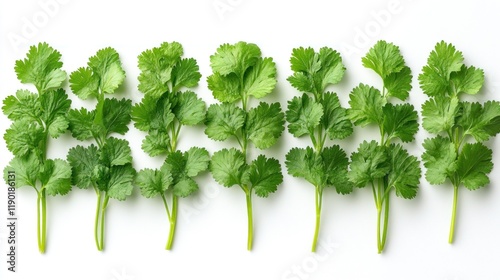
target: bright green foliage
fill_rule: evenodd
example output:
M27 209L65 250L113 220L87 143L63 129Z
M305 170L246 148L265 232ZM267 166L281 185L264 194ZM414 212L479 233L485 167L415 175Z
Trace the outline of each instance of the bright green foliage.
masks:
M201 172L207 170L210 159L208 152L204 149L194 147L184 153L177 151L168 155L165 162L161 168L156 170L148 169L141 170L138 174L136 179L136 183L140 188L142 195L148 198L158 196L165 197L169 191L180 197L187 197L199 188L197 183L193 179Z
M182 45L176 42L169 43L165 42L160 47L156 47L145 51L138 56L138 65L141 72L139 78L139 90L145 94L158 98L168 91L174 93L183 87L191 88L197 85L201 77L197 63L193 58L182 59L183 51Z
M178 137L182 126L192 126L204 123L206 116L206 104L193 92L188 90L181 92L182 88L192 88L198 85L201 76L196 60L192 58L183 58L183 46L176 42L164 43L159 46L143 52L138 56L138 64L141 72L138 78L139 82L138 89L145 94L141 102L132 107L132 117L136 128L147 133L141 147L149 156L167 155L166 161L159 170L145 169L139 172L136 183L141 189L141 194L148 198L161 195L170 223L170 231L166 249L171 250L177 220L178 198L188 196L198 190L198 185L194 179L198 174L208 168L209 154L205 149L194 147L183 153L177 150ZM215 130L213 133L222 137L229 132ZM171 197L172 201L170 208L167 203L167 197ZM212 112L212 114L219 114L224 112Z
M297 137L305 135L313 134L317 126L319 126L321 119L323 115L323 106L319 102L315 102L310 96L304 93L302 97L295 97L289 102L288 111L287 109L286 119L289 123L288 128L290 133Z
M266 197L277 190L277 186L282 182L283 178L280 165L277 160L272 158L268 159L263 155L259 155L257 159L248 164L245 161L244 153L234 148L229 149L224 149L217 152L213 155L210 169L215 180L222 185L226 187L231 187L235 185L244 185L250 189L255 189L256 194L261 197Z
M63 82L66 81L67 75L61 68L63 64L60 60L61 58L61 54L46 43L38 43L40 44L31 46L26 58L22 60L17 60L15 64L15 71L20 82L24 84L32 84L37 88L38 93L45 92L55 89L61 88Z
M102 94L109 94L114 93L123 82L125 78L125 73L122 68L118 53L112 48L108 47L97 52L95 56L90 57L88 62L87 67L83 67L71 73L70 78L70 85L73 92L79 97L83 99L86 99L90 97L98 98Z
M131 101L127 99L105 98L105 94L114 94L125 80L125 73L122 68L118 53L113 49L108 47L99 51L89 59L87 67L78 69L70 74L70 87L75 94L82 99L95 98L97 102L96 108L90 111L85 108L70 110L68 114L69 128L74 138L82 141L92 139L96 140L97 146L92 144L88 147L78 146L71 149L68 153L67 157L72 169L72 183L82 189L93 188L97 195L97 205L95 226L94 230L96 245L99 251L104 249L105 212L110 198L122 201L131 195L136 172L132 165L131 151L128 141L109 136L113 133L124 135L128 130L128 125L131 119L130 115L132 106Z
M71 189L71 168L67 162L59 159L46 159L48 142L50 138L57 138L66 132L68 125L67 112L72 104L62 87L67 77L66 72L62 70L61 54L46 43L40 43L31 47L24 60L17 60L15 64L15 71L21 83L34 85L37 91L33 93L25 89L18 90L15 95L8 96L4 99L2 111L13 122L4 134L4 139L9 150L15 156L4 170L4 177L7 182L9 172L16 172L16 187L31 186L37 191L37 222L38 244L40 252L45 252L46 232L46 195L66 195Z
M468 67L463 63L464 59L462 54L452 45L441 41L435 47L428 58L427 65L423 67L422 72L419 77L420 86L424 93L431 98L422 105L423 126L427 131L438 135L434 138L425 140L423 145L425 149L422 159L427 170L425 175L427 180L432 184L443 184L448 178L454 187L454 199L451 225L450 229L449 242L453 242L454 227L459 185L463 185L471 191L480 188L490 183L487 175L493 169L492 156L492 151L481 143L496 135L500 132L500 101L488 101L483 104L460 101L460 95L464 93L474 95L480 91L484 82L484 75L483 70L472 66ZM476 140L474 144L467 143L472 140Z
M347 181L347 170L348 162L346 154L337 144L333 146L324 148L321 154L317 154L311 147L303 148L294 148L290 150L286 157L286 163L289 174L295 177L300 177L305 179L313 185L334 186L338 193L347 194L352 191L352 184Z
M425 175L428 182L432 184L443 184L447 177L451 177L457 169L457 152L454 145L450 139L440 136L433 138L429 138L424 141L423 146L426 152L422 155L422 159L427 170Z
M382 125L384 117L383 114L383 108L387 101L381 94L379 90L373 87L364 84L360 84L360 85L353 89L350 95L350 99L349 103L351 107L348 112L348 117L352 120L354 124L362 127L366 126L370 124Z
M281 166L278 160L271 158L267 158L263 155L259 155L248 167L248 168L242 177L242 183L254 189L257 196L262 197L268 197L269 193L273 193L277 190L277 186L281 184L283 180L283 177L281 173Z
M366 56L361 59L364 67L374 70L383 80L383 88L388 91L383 96L393 96L403 101L407 99L409 95L409 91L411 90L411 81L412 77L410 68L406 66L403 58L400 53L399 47L391 43L388 43L384 41L379 41L374 47L370 49Z
M210 166L210 170L215 180L220 184L226 187L231 187L235 185L242 185L242 177L247 168L244 154L240 151L234 148L228 149L224 149L217 152L213 154Z
M401 144L394 144L393 141L410 142L414 140L414 136L418 130L417 113L412 105L406 103L394 105L389 102L391 96L403 101L408 98L412 80L411 69L407 67L398 47L391 43L379 40L361 60L364 66L373 70L382 78L383 84L382 90L363 84L353 89L350 96L348 115L355 125L363 127L370 125L378 126L381 137L380 142L374 141L361 143L357 151L351 155L350 171L348 175L349 180L357 187L371 186L377 210L377 237L378 253L382 252L385 246L388 225L390 192L394 189L397 196L410 200L416 196L420 179L421 171L419 162L416 157L409 154ZM382 212L384 212L383 223L383 229L381 228L382 220Z
M213 105L209 107L207 111L206 122L207 126L205 130L205 134L212 139L219 141L227 140L231 136L237 136L242 133L240 131L245 123L246 113L239 107L233 103L223 103L219 105Z
M251 108L248 112L245 126L248 139L259 149L266 149L274 145L283 132L284 117L279 103L270 104L262 102L255 108Z
M83 189L92 187L97 191L101 191L110 197L119 200L125 200L132 192L133 186L132 182L135 172L131 164L132 161L131 152L127 141L110 137L102 148L91 145L87 147L77 146L71 149L68 154L68 160L72 166L73 174L73 184ZM118 147L113 145L119 145Z
M286 156L286 164L288 171L292 176L304 178L315 187L316 217L316 228L311 251L315 251L319 230L323 189L327 187L334 186L339 194L351 193L353 185L348 181L347 176L348 159L345 152L338 146L324 147L327 137L331 139L344 139L353 133L351 121L347 118L347 110L342 107L336 93L327 92L326 88L330 85L339 83L344 75L345 69L340 54L328 47L321 48L319 52L315 52L313 48L300 48L293 49L290 61L293 74L287 79L297 90L305 92L301 97L294 97L288 103L286 114L286 119L288 123L288 131L297 138L308 134L314 147L300 148L292 148Z
M358 150L351 155L352 162L350 168L351 169L348 175L350 181L358 187L364 187L371 182L384 177L390 170L389 158L385 147L381 146L375 141L368 142L364 141L359 147Z
M324 93L327 86L339 83L343 77L345 70L342 60L338 52L328 47L324 47L317 53L311 48L301 48L294 49L290 61L292 70L295 73L287 79L291 84L291 85L300 91L320 95Z
M143 150L151 156L155 156L176 151L177 142L180 130L183 125L193 126L204 122L206 104L191 91L179 92L183 87L191 88L196 86L201 77L196 60L182 58L183 52L182 46L178 42L164 43L159 47L152 48L141 53L138 58L140 71L139 79L139 90L145 94L141 102L132 108L132 117L135 127L148 133L142 144Z
M276 76L276 68L275 64L271 58L262 58L260 49L256 45L243 42L239 42L233 45L225 44L220 46L215 54L210 57L213 74L207 78L209 90L212 90L214 97L221 102L233 102L242 100L243 108L246 112L249 97L253 96L258 99L266 96L271 93L277 83Z
M249 141L258 149L267 149L276 143L284 129L284 116L279 103L268 104L262 101L256 108L249 108L249 101L251 96L258 99L263 98L273 91L276 84L276 66L271 58L263 58L257 45L244 42L239 42L233 45L227 44L222 44L210 58L213 74L207 78L208 86L217 100L222 103L211 105L207 110L205 134L210 138L219 142L234 137L240 145L241 150L233 149L224 149L215 153L210 164L210 171L217 182L227 187L239 185L246 194L248 217L248 251L252 248L253 224L251 198L254 191L257 196L266 197L277 190L277 186L283 181L280 164L277 160L260 155L251 164L247 163L247 150ZM241 108L236 104L241 100Z

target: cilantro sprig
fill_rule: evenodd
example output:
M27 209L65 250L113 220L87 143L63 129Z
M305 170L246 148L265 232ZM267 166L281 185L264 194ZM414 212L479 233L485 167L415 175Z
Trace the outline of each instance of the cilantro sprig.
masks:
M327 86L339 83L344 76L345 68L339 53L330 48L322 47L318 53L311 48L300 48L293 49L290 61L293 74L287 80L298 90L304 92L301 97L295 97L289 101L286 116L288 123L288 131L296 137L309 136L312 142L313 147L291 149L286 156L286 166L289 174L295 177L302 177L315 187L315 199L316 221L312 247L312 252L316 251L320 225L323 193L325 187L334 186L337 192L341 194L349 194L353 188L352 183L348 181L347 175L348 167L348 159L344 150L337 145L325 147L326 139L344 139L353 133L351 121L347 118L347 110L341 106L339 99L336 93L326 91Z
M131 100L126 99L106 98L105 94L114 94L124 81L125 75L118 53L112 48L108 47L100 50L93 56L89 58L87 67L82 67L71 73L69 82L73 93L82 99L92 98L97 100L96 108L90 111L84 108L70 110L68 114L69 128L74 138L82 141L94 139L97 145L92 144L86 147L79 145L69 150L67 157L72 169L72 183L79 188L84 189L92 188L97 194L97 206L95 219L94 234L97 249L101 251L104 247L105 214L110 198L116 199L121 201L126 199L132 193L134 180L136 172L132 165L131 151L128 141L109 136L114 133L124 135L128 130L128 125L131 119L130 113L132 108Z
M139 172L136 179L136 183L140 188L142 195L148 198L160 196L164 204L170 224L170 229L166 247L167 251L172 248L178 213L178 198L188 196L199 189L198 185L194 178L201 172L207 170L210 159L208 151L203 148L193 147L185 152L177 151L178 139L182 126L193 126L205 122L206 108L205 102L199 98L191 91L179 92L183 88L191 88L197 86L201 76L196 60L192 58L182 58L183 52L183 46L175 41L142 52L138 58L140 71L138 89L145 94L141 102L132 107L132 117L136 128L147 133L142 145L142 149L151 156L167 155L165 162L160 169L144 169ZM171 196L171 207L167 202L167 196Z
M392 143L398 139L403 142L410 142L414 140L414 135L418 131L417 114L413 106L407 103L392 105L389 101L390 97L394 97L403 101L408 98L411 87L412 74L409 67L407 67L398 47L391 43L379 40L361 60L364 66L373 70L382 78L383 86L381 91L374 87L362 84L353 89L350 96L348 115L355 125L363 127L372 124L379 126L381 141L362 142L357 151L351 155L351 163L348 175L350 181L357 187L371 186L377 211L377 241L378 253L383 252L386 242L389 214L390 197L391 191L395 190L397 196L410 200L416 196L420 179L421 171L417 158L409 154L407 150L400 144Z
M428 57L427 65L423 67L422 72L419 76L420 87L429 98L422 106L423 126L430 133L437 134L436 138L427 138L422 145L425 149L422 159L427 170L425 176L428 182L434 185L442 185L448 178L454 189L452 215L448 242L453 243L459 185L461 185L470 190L476 190L486 185L490 182L487 175L493 170L492 150L481 143L500 133L500 101L488 101L484 103L461 101L459 97L463 94L475 95L479 93L484 83L484 70L471 66L467 66L463 63L464 59L463 54L451 44L441 41L435 47Z
M248 222L248 234L247 249L252 250L253 230L252 197L254 191L258 197L266 197L277 190L277 186L281 184L283 180L279 160L260 155L250 163L247 162L248 143L252 142L255 147L262 150L271 147L281 135L284 129L284 115L278 102L270 104L262 102L256 107L250 108L251 97L258 99L262 98L271 93L277 83L276 76L276 66L271 58L262 58L260 48L254 44L243 42L232 44L222 44L210 58L213 74L207 78L209 88L216 99L222 103L212 105L208 108L205 133L212 139L222 141L232 138L236 139L240 148L223 149L214 153L209 167L215 180L220 184L226 187L237 185L244 191L246 198ZM241 102L241 107L236 105Z
M47 151L49 139L56 138L65 133L68 127L68 122L66 115L71 105L71 101L62 87L67 78L66 72L62 70L61 54L46 43L41 43L31 46L25 59L15 61L15 71L20 82L24 84L33 84L38 92L34 93L25 89L18 90L15 95L10 95L4 99L2 109L4 114L13 122L4 135L7 146L14 156L4 171L4 179L9 184L10 174L15 173L15 187L31 186L37 193L37 236L39 251L44 254L46 247L47 223L46 219L47 207L47 195L66 195L71 189L71 168L67 161L59 159L47 159Z

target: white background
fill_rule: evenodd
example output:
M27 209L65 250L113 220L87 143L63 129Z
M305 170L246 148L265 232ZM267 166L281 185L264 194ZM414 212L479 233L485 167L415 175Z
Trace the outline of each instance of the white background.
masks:
M499 279L500 237L500 150L495 149L491 185L473 192L461 188L454 245L447 244L452 199L452 186L430 186L423 178L418 196L413 201L392 197L388 242L383 255L376 253L376 211L370 189L356 189L352 195L339 196L332 190L326 191L320 236L320 246L317 254L309 253L314 227L314 188L306 182L286 175L278 191L267 199L254 198L255 239L253 252L246 251L246 212L244 195L239 188L228 189L218 186L207 172L198 178L202 191L192 197L180 200L180 212L174 247L170 253L164 250L168 229L167 219L160 199L144 199L137 191L126 202L111 201L107 215L106 247L104 252L97 252L93 239L94 191L75 189L66 197L50 197L48 209L48 247L45 256L38 253L36 242L36 195L30 187L17 190L18 240L18 265L16 273L7 272L5 267L6 241L5 213L6 189L0 192L0 279L95 279L116 280L179 279L425 279L453 280L474 279ZM69 73L86 64L88 58L101 48L112 45L120 54L128 77L118 96L138 101L143 96L137 89L137 54L166 41L177 41L183 44L186 57L197 58L203 77L196 91L209 105L215 101L206 86L206 77L210 74L209 57L221 43L243 41L259 44L264 56L273 57L278 67L279 79L277 89L264 101L279 101L285 109L287 100L299 94L285 79L291 74L289 59L293 47L332 47L342 53L347 72L343 81L331 89L338 92L343 105L347 106L349 91L362 81L380 87L381 82L373 71L362 67L360 59L377 40L383 39L399 45L414 76L410 101L419 109L425 99L416 78L434 45L441 40L453 43L465 55L465 62L485 69L486 85L477 97L481 101L498 98L500 87L499 47L500 1L413 1L407 0L321 1L207 0L162 1L32 0L26 1L2 1L0 5L0 94L2 99L25 85L19 83L13 70L15 60L23 58L30 45L45 41L61 52L65 70ZM212 152L235 143L214 143L203 134L203 126L182 130L180 149L200 144ZM162 158L149 159L140 148L143 135L131 125L127 137L133 148L134 164L137 169L160 166ZM278 144L266 153L279 159L284 167L284 156L291 147L309 145L308 139L297 140L285 132ZM365 139L379 139L375 130L356 128L352 137L338 143L350 153ZM68 148L79 143L68 134L50 143L49 157L65 158ZM421 142L429 135L421 129L416 142L406 146L413 155L421 156ZM12 157L1 140L1 169ZM93 101L83 102L70 93L74 107L94 107ZM0 131L2 135L10 122L2 115ZM498 148L499 139L493 139L486 143L489 147ZM48 11L42 3L53 3Z

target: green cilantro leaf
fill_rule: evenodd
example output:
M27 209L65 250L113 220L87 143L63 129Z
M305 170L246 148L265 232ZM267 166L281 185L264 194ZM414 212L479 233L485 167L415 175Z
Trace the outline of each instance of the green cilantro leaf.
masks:
M128 124L131 119L130 113L132 108L131 101L127 99L118 100L118 99L113 98L111 99L104 99L103 108L103 121L102 126L96 123L97 114L95 110L89 111L83 107L79 110L73 109L68 112L69 129L77 140L84 140L101 135L106 136L112 133L125 134L128 130Z
M68 128L69 124L68 120L65 117L61 116L57 116L48 127L48 134L53 138L57 138L61 135L65 133Z
M172 69L172 74L171 72L172 80L172 86L173 90L178 89L181 87L185 87L190 88L195 87L201 79L201 75L199 72L199 67L196 60L192 58L188 58L184 59L180 59L177 63Z
M134 126L141 131L164 130L172 123L175 117L171 109L171 105L166 96L156 99L149 95L145 95L142 100L141 103L135 104L131 111L131 117L134 121Z
M314 77L316 88L321 90L321 92L325 91L326 87L329 85L333 85L339 83L342 79L344 75L346 68L344 67L340 53L330 48L326 47L322 47L319 52L318 57L321 64L321 68Z
M53 160L47 159L41 167L39 174L39 179L42 185L42 188L46 190L48 194L54 196L58 194L63 195L67 194L71 189L71 177L72 173L71 166L65 161L58 159Z
M84 189L93 187L100 191L105 192L106 196L119 200L124 200L132 193L133 183L136 173L130 162L131 162L130 149L127 141L114 138L108 138L101 150L92 144L86 148L80 146L70 149L67 158L72 170L72 183L78 187Z
M207 170L210 160L210 159L207 149L194 147L184 153L177 151L170 153L167 157L165 163L168 167L167 168L171 171L173 179L173 191L175 196L186 197L198 189L198 185L192 178L196 176L201 172Z
M290 59L290 63L292 71L298 72L311 73L309 74L315 73L321 69L321 63L319 59L319 55L315 53L314 48L307 48L299 47L301 48L296 48L292 50L292 55Z
M369 142L365 141L359 145L358 150L351 155L351 169L348 175L349 180L357 187L365 187L368 183L373 181L376 179L384 177L390 170L390 162L385 147L379 146L376 141Z
M496 101L488 101L482 106L478 103L462 102L462 113L457 123L464 129L464 135L471 135L478 141L487 141L492 136L494 136L500 132L500 102Z
M286 113L286 119L289 124L288 127L289 132L295 136L295 137L299 137L306 134L314 134L314 129L318 126L323 115L323 106L315 101L306 94L303 94L302 97L295 97L288 102L288 107Z
M330 139L343 139L351 135L353 131L352 124L347 115L347 110L344 108L342 108L340 102L336 93L326 92L323 96L321 103L323 110L323 114L321 120L321 122L328 135Z
M182 197L186 197L198 190L199 188L198 184L192 178L188 177L183 177L174 185L173 189L173 193L175 196Z
M331 48L324 47L320 49L319 53L315 53L314 49L310 48L301 48L293 49L290 61L292 70L295 73L287 79L291 84L294 87L300 91L310 93L318 94L323 93L327 86L339 83L343 77L345 70L340 54Z
M412 77L410 68L406 66L404 59L400 52L399 47L393 44L381 40L376 43L362 60L364 66L373 70L383 79L384 88L388 90L386 94L384 90L384 97L389 96L393 96L403 101L407 99L410 91L412 87L411 84Z
M318 56L312 48L305 48L301 47L299 48L293 49L292 54L290 61L292 71L295 73L287 79L293 87L297 89L302 92L308 92L312 93L316 90L314 82L313 75L321 69L321 63Z
M138 89L147 96L158 98L170 89L167 83L171 80L172 74L172 69L176 60L177 59L165 59L166 53L160 46L143 52L138 57L138 66L141 72L138 78L139 82ZM179 58L183 51L180 51Z
M205 148L192 147L188 151L184 153L184 157L186 157L186 161L185 174L190 177L195 177L201 172L207 170L210 161L210 157L208 152Z
M472 144L468 143L464 145L464 146L458 158L457 165L457 173L460 181L468 190L474 190L487 185L490 181L487 174L491 172L493 168L492 157L492 150L480 143L476 143Z
M460 71L451 73L450 79L455 89L455 93L464 93L473 95L478 93L482 87L484 83L484 70L476 68L472 66L467 68L464 64L462 67Z
M88 68L81 68L70 74L70 86L73 92L82 99L86 99L91 96L97 98L102 93L107 94L114 93L119 86L125 81L125 73L122 68L120 59L118 53L112 48L108 47L100 50L93 56L89 58L88 64Z
M109 167L109 180L106 180L106 194L110 197L122 201L132 194L133 188L133 184L136 172L130 163L125 165L115 166Z
M94 124L95 114L95 110L88 111L87 109L81 108L80 110L72 109L69 111L67 116L69 123L69 129L71 132L73 137L81 141L89 139L99 132L99 128Z
M102 147L100 152L100 156L99 161L107 166L115 166L124 165L132 162L131 150L129 146L129 142L127 140L119 139L113 137L109 137L106 141Z
M183 49L182 45L176 42L169 43L164 41L160 47L156 47L145 51L140 54L138 58L138 64L141 71L139 78L139 90L147 96L150 96L156 99L160 98L165 93L175 93L182 87L190 88L197 85L201 77L196 60L191 58L181 59L183 53Z
M420 165L416 157L409 155L407 151L399 144L391 144L388 150L389 158L391 166L391 171L388 176L388 185L395 188L397 196L407 199L413 199L416 195L418 190L418 186L420 182L421 172Z
M67 156L67 160L72 168L72 184L79 188L86 189L94 186L94 183L92 179L92 175L95 166L99 165L99 156L98 149L95 145L91 145L86 148L81 146L77 146L70 149Z
M215 71L212 75L207 78L208 88L212 91L214 98L221 102L226 102L231 103L241 99L241 94L240 83L239 79L236 74L232 73L226 76L224 76L216 72Z
M230 149L225 149L215 152L212 157L209 167L214 179L220 184L226 187L230 187L234 185L240 185L243 173L247 167L243 153L236 149L232 148Z
M373 70L380 76L384 79L391 74L399 72L405 67L405 62L400 52L399 47L391 43L388 43L382 40L380 40L370 49L366 56L362 58L362 62L364 67L369 68Z
M248 167L248 168L243 176L243 184L251 184L257 196L262 197L268 197L269 193L273 193L277 190L277 186L283 182L283 177L281 173L281 166L279 163L279 161L273 158L267 158L263 155L259 155Z
M15 188L26 186L36 187L36 183L40 167L40 163L38 159L35 155L31 154L25 157L14 157L4 169L4 180L8 185L9 177L9 172L15 172Z
M284 114L281 110L281 107L279 103L274 103L270 104L262 102L255 108L251 109L248 113L246 124L248 139L252 141L257 148L262 149L267 149L276 143L278 138L280 137L284 129Z
M383 107L384 119L382 126L383 130L387 135L388 140L395 138L399 138L404 142L410 142L414 140L414 136L418 130L418 125L417 121L418 117L417 113L412 105L408 104L393 105L389 103Z
M222 102L234 102L242 98L246 101L249 96L253 96L257 98L262 98L271 92L274 88L277 82L276 77L276 67L271 58L262 58L260 49L254 44L250 44L243 42L239 42L233 45L225 44L220 46L215 54L210 57L213 74L207 78L208 86L216 99Z
M452 94L450 87L450 78L452 73L460 71L463 65L463 61L464 59L461 52L457 51L453 45L441 41L441 42L436 45L434 50L431 53L427 61L427 65L423 67L422 72L418 77L421 89L430 97L437 96L443 96Z
M172 65L176 62L178 62L184 51L182 46L180 43L173 41L175 42L163 42L160 47L160 48L163 52L163 60L169 61Z
M23 60L17 60L15 64L15 71L19 80L23 83L29 83L34 84L40 94L41 93L53 89L60 88L67 77L66 72L60 69L63 64L60 60L61 58L61 54L46 43L40 43L36 46L31 46L26 58Z
M45 124L48 128L51 137L56 138L62 134L68 129L69 123L66 117L66 115L70 108L71 104L71 100L68 99L68 95L65 93L63 89L59 89L48 92L44 94L39 97L40 105L42 109L42 113L41 118Z
M70 107L71 103L63 89L46 91L45 93L39 96L28 91L24 90L17 91L16 96L9 96L4 101L3 111L10 119L15 121L19 120L23 120L29 123L34 123L43 124L52 138L57 138L67 130L69 124L66 115Z
M311 93L315 91L314 84L314 82L311 77L306 74L302 72L296 72L291 76L287 78L287 79L294 88L301 92L311 92Z
M40 105L43 109L42 119L47 123L49 123L58 116L65 115L70 108L71 104L71 100L68 99L68 96L63 89L57 89L44 94L39 97Z
M443 184L448 176L449 177L457 170L457 153L453 144L450 140L441 136L437 136L436 138L428 139L424 140L423 146L425 149L422 159L427 170L425 175L428 182L434 185Z
M231 136L236 136L238 132L243 126L245 122L245 112L234 104L230 103L224 103L220 104L211 104L207 111L205 134L210 138L214 140L221 141L228 139Z
M289 174L295 177L305 178L309 182L315 186L321 187L328 186L335 186L338 193L346 194L351 192L353 187L352 183L347 180L347 174L348 160L345 152L337 145L325 148L320 154L315 153L311 147L304 148L292 148L286 156L286 161L285 163Z
M177 94L177 103L172 109L173 113L182 125L196 125L202 123L205 119L206 112L205 111L206 108L205 103L202 99L198 98L194 92L189 91Z
M29 121L38 121L40 117L42 109L37 94L32 93L27 90L18 90L15 96L11 95L4 99L2 109L4 114L11 120L16 121L22 119L26 119Z
M350 99L349 104L351 108L348 111L348 115L351 120L355 124L363 127L369 124L377 124L381 125L383 120L383 111L382 109L386 103L381 94L379 90L373 87L364 84L360 84L359 86L353 89L350 95Z
M158 130L152 130L146 136L142 142L141 148L150 156L152 157L167 153L169 152L170 137L166 131Z
M125 78L125 73L122 68L120 59L118 53L112 48L108 47L100 50L96 53L96 55L89 58L88 66L92 69L93 73L99 77L99 87L100 91L106 94L114 93L117 88L122 84Z
M239 42L233 45L224 44L219 47L214 55L210 56L210 65L213 71L225 76L231 73L233 73L242 78L247 69L255 65L261 56L261 51L257 45L244 42Z
M287 153L286 158L285 164L287 168L289 174L295 177L300 177L305 179L309 182L315 186L324 186L326 182L326 174L324 168L323 161L320 155L314 152L314 150L310 147L304 148L293 148Z
M206 169L208 165L209 160L207 151L201 148L190 148L192 149L184 154L180 151L177 151L170 153L164 162L170 166L170 170L174 178L174 182L181 177L186 176L192 177L196 176L200 172ZM197 163L196 160L202 160Z
M88 67L81 67L75 71L70 74L70 79L69 79L71 90L80 98L85 100L91 97L97 98L99 95L99 77L95 74L94 74L92 69Z
M173 181L172 175L169 169L164 165L159 170L145 169L139 171L136 177L135 182L139 187L142 195L147 198L151 198L162 194L172 185Z
M4 139L7 145L7 148L17 157L23 157L33 152L40 152L39 144L45 141L46 135L45 136L43 128L36 123L29 122L25 120L19 120L11 124L10 128L7 129L4 135Z
M321 153L321 157L323 162L324 174L326 174L327 180L327 186L334 186L337 192L341 194L347 194L351 193L353 189L353 185L348 179L348 167L349 161L345 151L341 149L339 145L335 145L326 148L325 147Z
M383 77L384 86L387 90L387 95L395 97L403 101L407 99L409 95L410 90L412 89L411 82L413 77L411 74L411 69L405 65L399 72L392 73L384 78Z
M428 132L435 133L439 133L443 131L449 131L455 124L455 118L458 113L459 109L459 101L457 97L437 96L426 101L422 106L423 126Z
M131 100L127 99L123 99L119 100L114 98L110 99L104 99L103 116L103 124L106 129L106 136L114 132L123 135L128 131L128 124L130 123L131 117L130 115L132 107Z
M244 91L246 96L253 96L259 99L265 96L271 92L275 87L277 82L276 75L276 66L271 58L259 58L255 64L245 75Z

